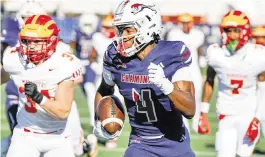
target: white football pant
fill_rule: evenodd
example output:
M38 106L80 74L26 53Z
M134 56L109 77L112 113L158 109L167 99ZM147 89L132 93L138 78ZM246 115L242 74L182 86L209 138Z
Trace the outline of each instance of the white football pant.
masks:
M70 131L71 136L69 137L71 141L74 151L75 155L79 156L83 154L83 140L84 136L83 134L83 130L81 126L80 118L79 113L77 107L77 105L75 101L73 101L71 110L67 120L67 123L66 128L69 133Z
M259 138L259 134L256 140L252 143L250 143L248 138L245 137L248 128L254 116L244 116L228 115L223 118L223 119L219 120L218 125L218 130L216 134L216 139L215 146L217 153L217 157L235 157L237 153L240 157L248 157L252 156L253 151L256 144Z
M9 149L7 155L7 157L39 157L41 153L43 153L43 157L55 157L59 156L68 157L75 157L74 151L69 137L61 135L53 134L38 134L30 132L25 132L23 128L18 128L17 126L14 130Z

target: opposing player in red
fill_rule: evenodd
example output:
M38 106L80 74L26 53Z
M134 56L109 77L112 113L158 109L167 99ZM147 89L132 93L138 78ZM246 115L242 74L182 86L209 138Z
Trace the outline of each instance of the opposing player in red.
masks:
M214 85L214 78L216 74L218 77L218 94L216 106L218 121L218 130L216 134L216 142L215 144L218 157L233 157L238 156L243 157L250 157L259 138L259 123L257 119L258 112L257 107L261 103L263 98L258 95L264 96L265 81L264 77L265 65L265 48L260 45L256 45L249 42L251 35L251 26L248 17L240 11L236 10L231 10L223 17L220 28L223 41L223 45L214 44L209 47L206 54L208 64L207 77L204 86L202 109L200 124L202 130L200 133L205 134L209 133L210 129L209 122L207 116L209 109L209 103L213 93Z

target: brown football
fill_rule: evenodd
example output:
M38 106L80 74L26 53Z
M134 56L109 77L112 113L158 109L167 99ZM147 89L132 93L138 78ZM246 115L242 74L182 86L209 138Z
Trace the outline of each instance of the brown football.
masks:
M106 96L101 99L97 107L97 113L98 117L101 122L103 128L110 134L114 134L119 130L121 129L125 119L125 115L123 106L120 100L116 96L112 95L110 96Z

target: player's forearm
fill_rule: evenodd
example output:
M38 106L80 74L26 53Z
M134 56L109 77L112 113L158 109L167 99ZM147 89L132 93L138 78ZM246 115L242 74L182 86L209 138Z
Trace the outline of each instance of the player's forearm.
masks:
M211 99L213 92L213 87L208 83L210 82L205 81L205 82L203 90L202 102L206 102L209 103Z
M209 103L213 93L214 83L215 78L216 74L215 70L210 66L208 66L207 71L207 75L206 80L204 84L203 91L202 102L206 102Z
M54 101L49 99L47 99L43 105L40 106L51 115L62 120L65 120L68 116L70 112L72 103L67 103L58 101Z
M182 112L186 118L192 118L194 116L196 108L195 102L195 98L194 97L191 93L181 90L175 85L174 84L174 89L168 96L173 103L174 106L173 107L178 110Z

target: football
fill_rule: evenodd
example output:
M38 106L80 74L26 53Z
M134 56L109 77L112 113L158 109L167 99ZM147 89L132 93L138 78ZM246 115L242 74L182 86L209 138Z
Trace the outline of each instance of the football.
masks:
M110 96L106 96L101 99L97 107L97 112L98 118L101 122L102 126L108 133L112 135L116 133L117 131L121 130L125 119L125 115L123 106L120 100L116 96L112 95Z

